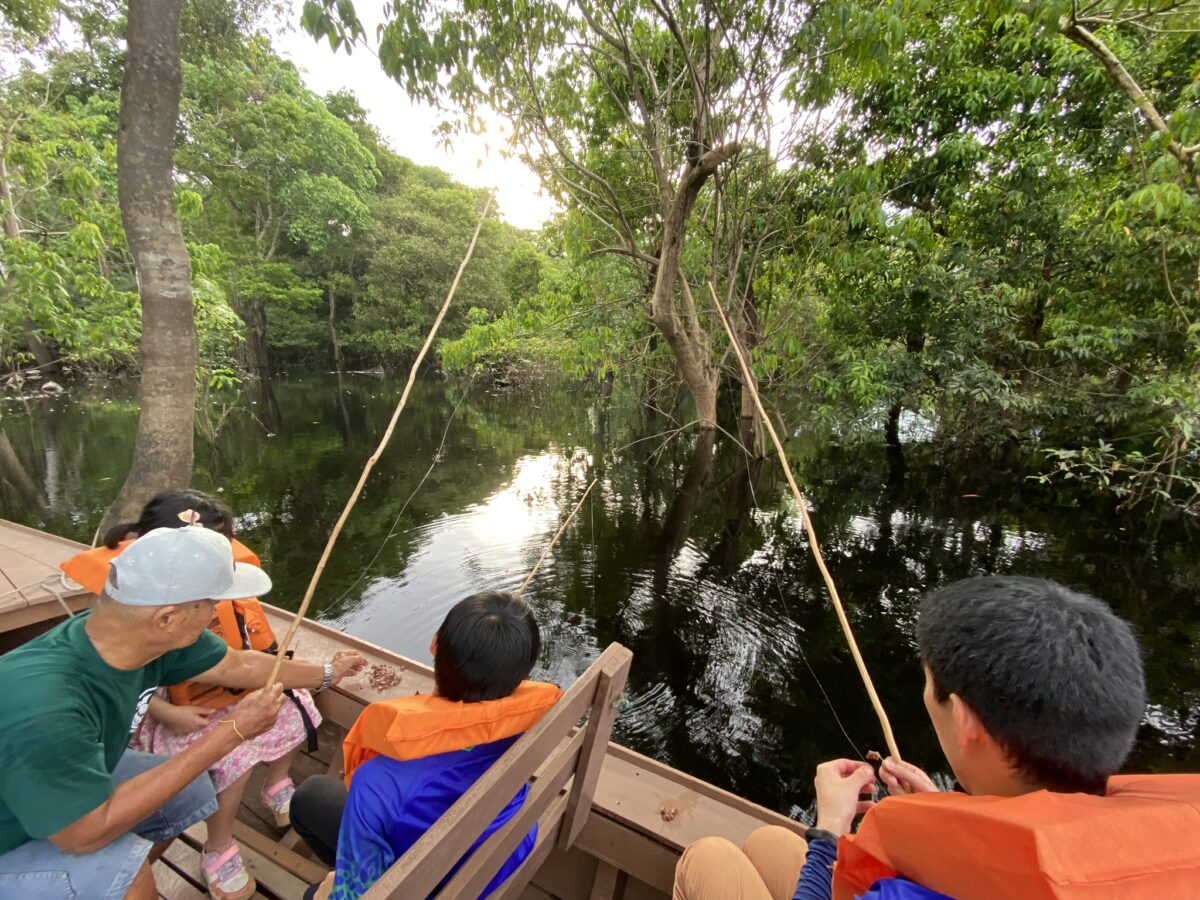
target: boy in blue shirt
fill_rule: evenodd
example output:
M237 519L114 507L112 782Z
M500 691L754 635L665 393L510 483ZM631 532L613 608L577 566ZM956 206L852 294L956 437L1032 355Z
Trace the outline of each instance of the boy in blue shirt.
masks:
M450 610L433 641L436 694L429 696L403 697L368 705L346 738L345 752L349 789L328 775L311 778L298 788L292 802L292 824L321 860L335 868L328 879L307 895L318 899L354 900L364 893L415 843L562 694L555 686L524 682L540 653L540 632L529 605L512 593L492 591L469 596ZM537 827L529 832L480 896L484 898L502 884L534 849ZM485 830L466 855L517 814L529 790L526 784ZM439 720L446 724L445 735L435 733Z

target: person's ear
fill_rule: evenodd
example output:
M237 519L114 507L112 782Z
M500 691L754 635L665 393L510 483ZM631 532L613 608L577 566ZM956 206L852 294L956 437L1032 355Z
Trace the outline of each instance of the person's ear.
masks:
M437 652L437 638L435 634L431 640L429 650L431 657L436 658Z
M169 605L156 608L151 618L152 628L156 634L163 634L171 630L178 622L184 611L180 606Z
M952 693L949 699L951 706L951 717L954 727L956 744L960 753L968 753L982 742L990 737L976 713L959 695Z

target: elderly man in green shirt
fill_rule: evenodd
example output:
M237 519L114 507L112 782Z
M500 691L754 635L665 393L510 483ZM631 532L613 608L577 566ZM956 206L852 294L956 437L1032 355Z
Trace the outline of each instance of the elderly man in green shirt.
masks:
M156 898L149 860L153 844L167 841L216 810L216 799L206 770L244 741L264 732L274 723L286 687L316 687L328 682L328 674L319 664L285 661L277 684L264 688L273 660L266 654L234 650L208 629L216 601L260 596L270 590L271 580L258 567L234 563L231 544L222 534L199 527L154 530L133 543L112 562L103 597L92 612L78 615L0 659L0 896L37 900ZM192 680L234 688L259 688L235 707L221 725L176 756L168 758L128 750L127 745L157 687Z

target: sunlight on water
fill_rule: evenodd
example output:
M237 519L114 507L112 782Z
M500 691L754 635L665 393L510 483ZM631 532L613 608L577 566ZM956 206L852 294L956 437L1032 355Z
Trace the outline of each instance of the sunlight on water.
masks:
M511 481L479 503L467 506L460 514L444 514L414 530L411 536L420 547L400 572L375 574L368 584L358 605L333 620L337 627L421 661L429 661L428 646L446 612L458 600L480 590L516 590L569 511L561 507L554 487L565 480L582 492L591 456L578 449L569 454L553 449L543 453L524 456L514 462Z

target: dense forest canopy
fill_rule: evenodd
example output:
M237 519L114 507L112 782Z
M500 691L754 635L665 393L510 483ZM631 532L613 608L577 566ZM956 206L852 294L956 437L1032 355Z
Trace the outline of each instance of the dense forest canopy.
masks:
M472 229L483 194L455 182L439 170L417 166L388 148L352 94L314 95L294 66L273 51L265 29L273 20L260 5L193 0L185 9L182 38L184 79L176 147L177 201L192 259L193 285L203 367L234 377L284 365L330 366L335 343L354 367L402 360L421 344L437 293L443 293ZM24 40L34 50L8 66L0 100L4 168L0 172L8 214L4 248L5 300L0 326L0 345L8 367L61 360L109 371L134 365L140 330L136 288L116 198L116 126L123 56L119 8L110 27L70 42L71 50L13 30L7 35L10 52ZM471 307L498 313L536 280L540 258L531 235L489 220L447 331L460 331ZM53 22L25 15L9 25Z
M1200 507L1200 382L1200 1L1180 0L828 2L505 0L394 3L379 36L368 34L344 0L310 0L297 9L256 0L189 0L182 20L183 90L176 148L177 200L192 261L194 298L206 384L263 375L283 366L367 368L403 364L417 349L468 240L483 195L402 157L383 140L351 93L317 97L270 43L282 20L340 46L375 43L382 67L412 97L442 105L450 130L477 128L483 112L508 118L521 153L563 210L536 235L489 220L442 334L441 363L448 371L564 372L572 377L625 379L663 409L686 397L681 418L707 430L749 418L749 403L710 303L709 283L734 320L768 402L793 431L815 416L900 446L903 427L915 416L940 452L1025 468L1035 478L1079 480L1122 501ZM0 201L5 207L0 352L8 369L66 361L99 372L133 367L140 313L115 195L115 133L123 50L122 5L101 0L0 2L4 42L25 61L9 64L0 93ZM70 50L47 37L69 22Z

